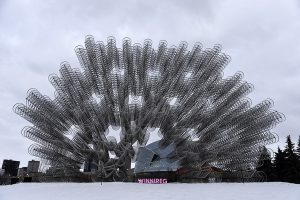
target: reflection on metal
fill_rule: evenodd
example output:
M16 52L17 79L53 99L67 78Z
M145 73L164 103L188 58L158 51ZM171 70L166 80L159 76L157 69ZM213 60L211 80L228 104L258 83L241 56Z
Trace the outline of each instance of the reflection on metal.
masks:
M251 100L246 97L253 89L252 85L242 80L243 74L239 72L228 78L223 78L223 70L230 60L229 56L221 53L221 46L217 45L210 49L203 50L201 44L197 43L189 50L186 42L181 42L178 47L168 47L166 41L159 42L158 49L153 49L151 40L145 40L143 45L133 44L129 38L124 38L121 48L117 48L115 39L111 37L106 42L95 42L93 36L86 36L85 47L79 46L75 48L82 69L73 68L66 62L62 63L58 75L50 74L49 80L55 89L54 99L47 97L35 89L29 89L25 104L17 104L13 107L15 112L33 125L23 129L22 134L36 143L29 147L29 153L42 159L43 165L48 165L65 174L77 172L84 166L94 169L99 176L116 180L124 180L127 171L130 167L130 162L134 162L139 148L146 145L152 129L159 128L162 147L173 143L177 146L173 158L181 161L181 165L201 169L205 166L213 166L220 169L234 172L240 170L253 171L262 146L275 142L276 138L270 131L275 125L283 120L283 115L271 109L273 102L269 99L262 102L255 106L251 106ZM120 137L108 136L111 130L118 132ZM198 174L210 174L205 171Z

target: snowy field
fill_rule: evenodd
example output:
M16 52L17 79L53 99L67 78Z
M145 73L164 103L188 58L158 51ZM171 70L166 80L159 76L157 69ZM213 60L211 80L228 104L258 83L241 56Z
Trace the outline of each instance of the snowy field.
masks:
M103 186L98 183L20 183L20 184L4 186L0 186L0 200L70 200L123 200L127 199L132 200L150 200L158 199L165 200L169 199L176 200L186 200L195 199L204 200L208 199L225 200L300 200L300 185L284 183L229 183L185 184L174 183L170 184L149 184L127 183L103 183Z

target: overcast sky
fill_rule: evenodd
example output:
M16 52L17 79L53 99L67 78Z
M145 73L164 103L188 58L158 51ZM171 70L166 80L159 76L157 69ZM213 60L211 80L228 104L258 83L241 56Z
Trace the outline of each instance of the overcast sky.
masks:
M187 41L192 47L195 42L201 42L206 49L215 44L221 44L225 53L230 55L232 60L225 70L225 76L233 75L237 71L243 71L245 80L255 85L255 90L249 95L255 105L268 97L275 101L274 108L286 116L286 121L277 126L274 130L280 137L280 142L270 147L283 146L287 135L291 135L295 142L300 132L300 1L292 0L250 0L246 1L220 0L174 1L152 0L147 3L137 0L129 1L115 0L111 1L87 0L80 1L70 0L52 1L18 0L0 0L0 165L3 159L13 159L21 161L21 166L27 165L27 161L33 158L26 151L32 142L21 135L21 129L26 125L30 124L13 112L12 108L15 103L25 103L27 89L36 88L42 93L52 97L54 90L48 80L49 74L58 72L60 62L69 61L73 67L80 67L74 52L74 46L83 45L85 36L89 34L94 35L96 40L106 41L108 36L115 36L118 43L125 37L130 37L134 43L141 43L148 38L153 40L154 46L158 45L159 40L167 40L169 45L178 45L180 41Z

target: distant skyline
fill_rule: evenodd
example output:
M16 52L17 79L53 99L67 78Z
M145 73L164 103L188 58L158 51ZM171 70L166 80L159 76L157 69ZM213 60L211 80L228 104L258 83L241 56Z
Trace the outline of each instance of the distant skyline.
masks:
M75 46L84 44L85 36L91 34L97 40L106 41L107 36L114 36L119 46L124 37L130 37L133 43L141 43L148 38L152 40L155 48L160 40L167 40L169 45L177 45L182 41L187 41L190 49L197 42L201 42L204 48L210 48L215 44L222 44L223 52L231 56L231 63L225 68L224 78L230 76L239 71L244 72L244 80L254 85L254 91L249 95L254 105L268 98L274 99L274 109L286 115L286 121L278 125L273 131L279 135L280 142L268 147L276 149L279 144L283 148L287 134L291 135L293 141L296 142L300 133L300 61L300 1L249 0L243 1L224 0L182 1L162 1L156 0L145 2L135 0L129 1L66 0L62 1L12 0L0 0L0 124L0 164L5 159L21 160L20 166L26 166L28 161L36 158L29 155L27 149L33 142L21 136L21 129L25 126L30 124L13 112L12 108L15 103L25 103L27 90L31 88L37 88L41 93L53 98L54 89L48 80L48 76L53 73L58 73L60 63L67 60L73 68L80 67L74 51Z

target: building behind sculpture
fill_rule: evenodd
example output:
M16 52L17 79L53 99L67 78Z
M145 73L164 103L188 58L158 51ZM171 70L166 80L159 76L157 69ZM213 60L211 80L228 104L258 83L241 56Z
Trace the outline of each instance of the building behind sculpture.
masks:
M27 170L28 173L37 173L39 169L40 163L40 161L30 160L32 161L28 161L28 165Z
M172 159L170 155L174 152L176 147L174 143L172 143L166 147L162 147L159 145L160 141L157 141L150 144L145 147L140 147L137 156L136 163L134 171L135 174L146 172L168 171L177 171L180 167L180 160L175 159Z
M94 160L88 159L87 159L84 164L84 172L89 172L96 171L98 169L97 165L92 161Z
M20 163L20 161L8 160L4 160L2 165L2 169L6 170L5 171L5 174L12 176L16 176L18 175L18 171Z
M4 175L5 174L5 170L4 169L0 169L0 177Z
M19 168L18 172L18 176L21 177L23 177L27 175L27 167L23 167Z

